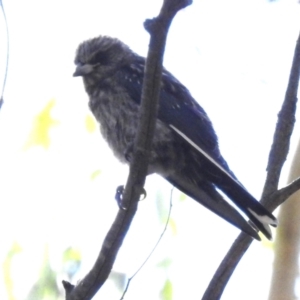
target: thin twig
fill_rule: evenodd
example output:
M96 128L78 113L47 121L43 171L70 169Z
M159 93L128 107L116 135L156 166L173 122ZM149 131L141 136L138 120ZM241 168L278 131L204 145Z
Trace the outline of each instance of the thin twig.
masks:
M290 138L294 128L297 97L298 85L300 74L300 34L299 36L296 45L287 89L282 107L278 115L278 119L269 156L267 171L267 176L262 197L262 202L266 208L272 211L283 202L283 196L288 196L297 187L298 189L298 180L290 187L277 191L280 174L288 153L290 144ZM219 266L204 294L202 300L216 300L220 298L231 276L239 262L250 245L253 239L245 234L241 233L235 241ZM272 196L273 193L276 197L276 202Z
M281 189L268 196L266 200L268 203L268 209L271 211L273 211L286 200L293 194L300 189L300 178L298 178L296 179L288 185Z
M158 246L166 231L168 226L171 214L172 206L172 201L174 186L171 190L170 198L170 202L168 214L166 222L163 230L160 236L152 249L145 260L144 261L136 271L128 280L125 288L120 300L123 300L128 290L130 284L132 280L140 271L148 261Z

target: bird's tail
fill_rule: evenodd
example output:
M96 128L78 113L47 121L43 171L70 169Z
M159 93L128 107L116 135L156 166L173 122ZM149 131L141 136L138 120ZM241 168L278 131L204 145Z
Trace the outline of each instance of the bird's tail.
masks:
M245 189L238 181L234 181L230 179L222 178L222 182L218 183L217 186L233 201L235 205L245 213L249 218L253 225L265 235L269 239L273 238L271 232L269 225L275 227L277 226L277 222L276 218Z
M256 239L261 240L257 232L256 226L251 226L240 214L236 209L227 202L225 200L217 191L213 185L205 182L201 182L201 185L193 183L192 181L187 178L185 179L181 176L174 174L165 178L177 188L210 210L251 236Z

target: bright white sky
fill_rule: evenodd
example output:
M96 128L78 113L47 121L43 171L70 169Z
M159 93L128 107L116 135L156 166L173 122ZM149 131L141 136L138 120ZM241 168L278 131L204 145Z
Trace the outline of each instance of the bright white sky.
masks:
M85 39L102 34L118 37L141 55L146 55L149 36L142 27L143 20L158 14L162 1L116 0L56 1L12 0L4 1L10 34L10 64L4 104L0 114L0 192L1 206L0 213L1 259L5 256L13 241L17 241L23 249L14 268L16 294L21 300L31 286L40 266L45 243L49 244L53 268L59 271L60 253L69 245L81 247L85 259L80 279L93 263L106 232L115 216L117 208L113 198L115 187L126 182L127 168L120 166L102 140L98 131L92 134L85 130L85 118L88 113L87 98L80 78L72 78L74 53L78 44ZM171 28L165 56L165 66L188 87L194 96L210 115L220 139L221 149L232 169L244 184L258 198L264 180L266 163L277 115L285 90L294 47L300 28L300 6L296 0L280 0L273 3L262 0L199 0L177 16ZM127 299L156 299L166 277L174 284L174 299L199 299L219 262L238 233L236 229L213 215L191 200L180 202L175 197L172 218L176 224L176 235L170 228L155 255L132 284ZM148 198L140 204L139 212L115 266L116 271L132 273L148 254L164 227L157 216L156 204L157 186L164 189L160 193L164 202L159 204L165 216L169 203L170 187L160 178L152 176L147 183ZM254 243L226 289L223 299L267 299L272 257L270 245L266 243ZM38 147L23 151L33 124L33 119L53 97L56 101L51 115L59 122L52 130L50 149L46 150ZM172 264L167 271L157 268L157 264L169 256ZM110 299L118 299L118 292L112 292L109 283L99 297L110 292ZM2 71L6 47L0 47L0 66ZM102 174L94 181L90 181L90 175L99 168ZM0 32L1 46L5 43L2 19ZM5 299L5 293L0 276L0 298ZM299 129L298 123L292 146L296 146ZM26 277L19 271L26 270Z

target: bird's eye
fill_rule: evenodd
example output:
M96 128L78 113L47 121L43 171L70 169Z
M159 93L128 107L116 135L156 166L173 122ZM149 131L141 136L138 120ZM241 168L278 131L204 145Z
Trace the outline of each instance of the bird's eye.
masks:
M107 52L98 52L94 54L90 61L90 63L94 65L95 64L107 65L109 62L109 56Z

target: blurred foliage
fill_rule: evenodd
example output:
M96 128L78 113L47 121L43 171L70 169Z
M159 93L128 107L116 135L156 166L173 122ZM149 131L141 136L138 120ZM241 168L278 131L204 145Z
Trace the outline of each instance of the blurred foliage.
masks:
M59 300L60 292L56 280L56 275L55 271L51 268L49 260L49 248L46 244L44 252L44 257L42 265L40 271L39 277L32 287L25 300Z
M93 171L90 177L91 180L95 180L100 174L101 176L101 170L98 169L98 170Z
M163 286L162 290L160 292L160 299L163 300L169 300L173 299L173 286L171 281L168 277L167 273L169 268L172 264L172 259L169 257L167 257L157 264L157 267L163 269L166 273L166 279Z
M22 250L19 244L15 242L10 249L7 254L4 260L3 265L4 282L5 286L7 292L8 300L14 300L16 299L13 292L14 285L13 284L13 280L11 272L12 262L15 256L16 255L22 251Z
M167 257L168 258L166 258L157 264L157 267L165 269L169 268L172 263L172 260L171 259Z
M48 149L50 145L50 129L55 126L59 124L59 122L51 117L51 112L53 108L55 105L55 100L51 99L46 105L40 113L34 118L33 125L31 132L27 141L25 144L24 149L26 150L31 147L34 146L41 146L46 149Z
M177 230L176 220L175 222L174 218L170 218L169 221L168 225L171 229L173 235L177 235L178 231Z
M96 121L95 121L94 117L89 114L89 115L86 116L85 121L85 125L88 132L92 133L96 131L97 127Z
M164 284L163 288L160 293L160 299L163 300L171 300L173 297L173 287L171 281L168 279L167 279Z
M189 197L183 193L180 193L179 200L183 202L184 201Z
M37 279L32 285L25 299L28 300L58 300L64 298L64 291L59 288L59 284L57 280L59 273L51 267L50 263L49 246L45 244L43 259ZM16 300L21 298L16 296L16 287L14 283L14 277L12 272L14 260L17 254L23 251L21 247L16 241L9 250L4 260L3 265L4 282L7 296L7 300ZM77 273L81 265L81 254L79 250L69 247L62 254L62 267L63 277L68 276L67 280L72 280L73 276Z
M78 271L80 269L82 257L81 259L81 253L78 249L70 247L64 251L63 256L62 262L63 264L63 270L65 274L67 274L69 280L72 280L73 277Z

